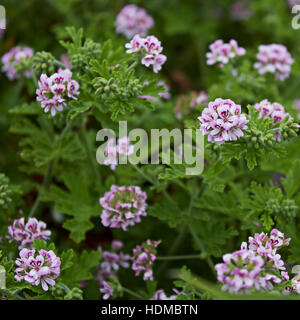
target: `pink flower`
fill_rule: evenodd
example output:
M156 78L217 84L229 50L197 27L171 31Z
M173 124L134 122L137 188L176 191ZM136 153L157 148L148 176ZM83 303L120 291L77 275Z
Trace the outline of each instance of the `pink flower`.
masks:
M259 74L274 73L276 77L281 80L288 78L291 71L291 66L294 61L284 45L278 44L272 44L268 45L260 45L258 54L256 56L259 61L254 64L254 68L258 70Z
M137 34L131 41L130 43L125 44L126 49L127 47L126 53L130 53L137 52L141 51L143 53L143 57L141 63L147 67L152 66L155 73L161 70L162 65L167 61L167 57L161 53L163 49L159 40L154 36L147 36L146 38L142 38Z
M130 187L112 185L110 191L105 193L104 196L100 200L100 204L103 208L101 216L101 220L102 224L106 227L115 228L122 228L123 230L127 230L127 227L135 225L137 223L141 222L141 217L147 215L146 210L147 205L146 202L146 193L141 190L139 186L128 186Z
M140 49L144 44L144 40L145 39L141 38L137 33L132 40L131 39L130 43L126 43L125 46L127 48L126 53L133 53L139 51Z
M273 290L275 284L281 283L283 281L287 281L288 277L287 273L285 271L285 267L280 255L276 251L282 247L289 245L290 239L285 237L285 235L276 229L273 229L269 236L264 233L254 235L254 237L249 237L249 249L246 242L242 242L241 248L242 249L231 254L224 254L223 259L224 263L220 263L215 266L218 276L218 280L224 284L222 288L223 290L227 290L232 293L249 292L253 288L260 291L269 290ZM281 273L281 277L277 275Z
M8 79L11 80L15 79L20 77L21 76L17 73L16 66L21 60L27 60L32 57L34 52L33 51L30 47L26 47L22 48L18 46L13 48L2 56L2 71L5 72ZM26 70L23 75L24 76L28 78L32 77L31 76L30 71Z
M238 56L244 55L247 51L243 48L238 46L236 40L232 40L231 39L229 43L224 43L223 40L217 40L209 46L210 52L206 53L207 63L208 65L212 65L216 63L219 63L220 68L221 67L235 57Z
M36 98L37 101L41 101L41 106L44 110L45 113L50 111L52 116L55 116L56 111L63 111L63 107L65 107L69 99L77 100L77 96L79 95L79 85L77 81L71 80L72 72L68 69L63 70L59 69L57 73L54 74L49 77L45 74L41 74L39 82L38 80L39 89L36 90L37 97Z
M257 111L261 114L259 114L259 118L265 117L271 119L275 120L274 121L273 123L275 124L282 121L287 115L290 117L292 117L285 111L284 107L280 104L275 102L276 103L271 103L266 99L265 99L260 102L255 104L254 106L256 111ZM281 140L281 134L279 130L278 132L274 133L274 137L279 143Z
M103 295L102 299L105 300L109 299L113 294L113 290L109 284L105 281L103 281L103 288L100 288L100 292L104 294Z
M138 245L133 251L133 255L130 259L134 262L132 264L132 268L135 272L136 277L137 276L142 272L144 273L143 278L143 280L154 280L152 268L153 262L155 261L156 257L156 248L159 244L162 241L156 241L148 240L145 242L141 244L143 245Z
M126 137L119 138L117 144L116 143L114 138L109 139L105 150L105 154L106 158L104 161L104 165L109 166L110 166L111 170L114 170L118 163L117 158L117 154L125 155L127 156L131 155L134 151L134 145L131 145L130 142L129 138L125 136Z
M124 155L128 155L126 156L133 154L134 150L134 146L132 145L130 145L130 141L128 137L123 137L118 139L117 151L118 153Z
M125 35L129 39L133 37L134 35L138 34L142 36L145 36L147 32L154 24L154 22L151 16L147 14L146 9L140 8L133 4L125 6L120 12L117 17L116 22L116 32Z
M15 241L20 244L19 249L28 248L32 248L33 240L38 238L46 240L50 239L51 231L46 230L47 225L43 221L39 221L35 218L29 218L25 225L25 218L21 218L14 221L12 225L8 227L9 236L7 236L10 242Z
M24 280L32 285L37 286L41 284L43 290L48 292L48 285L53 287L55 284L55 279L59 276L60 272L60 266L61 262L60 258L56 256L52 250L48 251L41 249L37 254L35 249L31 250L24 248L19 253L20 257L15 262L18 267L15 270L15 280L18 281Z
M209 102L208 107L203 110L202 115L198 118L201 123L200 128L203 134L208 134L208 141L212 142L216 142L220 144L224 143L226 141L234 141L238 139L244 135L242 131L248 128L246 124L249 122L244 114L241 113L241 106L235 104L232 100L228 99L217 98L214 102Z
M121 250L123 246L123 242L114 240L111 244L111 252L107 251L104 251L102 255L100 266L95 279L97 280L100 286L102 286L104 281L109 280L110 276L117 276L117 272L120 268L121 267L125 268L129 268L129 264L128 262L130 259L130 255L126 254L119 250ZM97 249L102 252L102 250L101 246Z

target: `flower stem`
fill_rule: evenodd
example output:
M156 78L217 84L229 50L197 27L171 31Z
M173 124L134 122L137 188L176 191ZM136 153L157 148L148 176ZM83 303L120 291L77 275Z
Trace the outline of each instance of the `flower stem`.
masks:
M202 253L206 252L205 251L203 244L201 240L196 233L193 226L189 225L189 230L192 236L193 237L196 244ZM216 273L213 262L212 261L210 256L209 256L205 258L210 268L214 274Z
M146 298L140 295L135 292L134 292L131 290L124 287L122 287L123 291L136 298L140 300L147 300Z
M30 211L29 216L29 217L33 217L37 212L41 201L41 197L43 193L47 190L50 184L53 170L57 159L55 158L50 160L47 166L46 172L42 186L34 203ZM68 122L64 129L61 133L54 145L54 148L60 143L66 134L69 129L71 125L71 121L69 122Z
M101 186L101 177L98 169L96 165L96 162L87 137L87 133L85 128L85 124L83 124L81 128L81 135L83 143L85 147L90 164L91 165L95 175L96 181L96 183L99 185L97 186Z
M193 255L186 255L172 256L156 257L156 260L178 260L195 259L202 259L201 254L195 254Z

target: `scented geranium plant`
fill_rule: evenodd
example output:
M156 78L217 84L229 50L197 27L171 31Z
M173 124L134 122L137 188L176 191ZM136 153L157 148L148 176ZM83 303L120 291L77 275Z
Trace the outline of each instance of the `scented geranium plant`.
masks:
M300 199L299 80L300 76L299 35L291 26L290 2L254 1L163 1L127 3L100 1L96 3L52 0L50 8L40 8L34 19L27 19L37 5L36 0L30 0L16 8L7 2L7 13L14 12L7 20L7 29L1 32L1 101L0 126L2 142L0 146L0 264L5 270L6 286L0 288L1 299L37 300L116 299L191 300L252 298L257 299L300 299L300 244L299 229ZM168 150L171 156L169 162L162 142L156 150L153 146L152 131L170 132L188 130L190 141L171 139ZM193 157L202 156L204 169L188 175L191 164L184 155L190 147ZM133 129L143 129L148 141L136 138ZM112 134L102 139L101 128ZM125 122L128 132L119 130ZM197 138L200 134L204 142L199 145ZM105 161L99 161L101 150Z

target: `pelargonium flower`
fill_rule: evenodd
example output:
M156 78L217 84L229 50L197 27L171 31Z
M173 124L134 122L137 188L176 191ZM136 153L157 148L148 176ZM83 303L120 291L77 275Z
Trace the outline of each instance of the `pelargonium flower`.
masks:
M38 83L39 87L36 91L37 96L36 100L41 102L41 106L44 110L44 112L51 112L52 116L55 116L56 111L63 111L63 107L67 105L67 100L73 99L74 100L78 100L77 96L79 95L79 83L75 80L71 80L72 72L68 69L59 69L57 73L54 74L49 77L45 74L42 74Z
M116 276L118 271L121 267L125 268L129 268L129 264L128 262L130 259L130 255L124 254L121 250L123 246L123 242L114 240L111 244L111 251L102 251L102 247L98 247L98 250L102 252L102 256L101 261L98 272L96 276L96 280L97 280L100 286L102 286L104 281L109 280L110 276Z
M131 53L142 52L143 56L141 63L147 67L152 66L154 72L156 73L161 70L162 65L164 64L167 59L167 57L161 53L163 49L160 41L156 37L152 35L145 38L140 37L137 33L129 43L125 44L126 49L127 47L126 53Z
M281 80L288 78L291 71L291 66L294 61L284 45L280 44L272 44L268 45L260 45L258 54L256 56L259 61L254 64L254 68L258 70L259 74L274 73L276 77Z
M172 295L169 297L167 297L167 296L163 289L159 289L161 290L157 290L154 295L150 300L176 300L176 295ZM175 290L174 288L173 290ZM178 293L179 295L179 292Z
M100 292L104 294L103 295L102 299L106 300L110 298L113 294L113 290L109 284L105 281L103 281L103 288L100 288Z
M24 47L22 48L18 46L13 48L2 56L2 71L5 72L8 79L11 80L18 78L19 78L20 74L18 74L16 67L16 66L21 60L26 62L29 58L33 56L33 50L29 47ZM30 78L31 76L30 72L29 70L25 70L23 74L26 78Z
M105 148L105 153L106 159L105 159L103 164L107 166L110 166L111 170L114 170L118 163L117 158L117 154L125 155L128 156L134 153L134 145L130 144L130 142L129 137L125 136L123 137L118 139L117 144L114 138L110 138L107 143L106 150Z
M232 293L250 292L252 288L259 291L269 290L273 290L274 285L288 280L285 270L284 262L281 260L281 256L276 251L282 247L289 245L290 238L286 238L284 234L276 229L273 229L269 235L263 233L254 235L254 237L249 237L249 245L245 242L242 243L240 250L230 254L224 254L223 259L224 263L220 263L215 266L218 276L218 280L224 284L222 288L223 290L227 290Z
M61 262L60 258L56 256L52 250L48 251L41 249L37 253L35 249L30 249L24 248L19 252L20 258L17 258L15 262L18 267L15 270L15 280L18 281L24 280L32 285L37 286L41 284L43 290L47 292L49 284L52 288L55 284L55 279L59 276L60 272L60 268Z
M246 124L250 121L246 119L246 115L241 113L241 106L234 103L232 100L228 99L217 98L215 101L209 102L208 107L203 110L202 115L197 118L201 121L200 128L202 133L208 135L208 141L212 142L216 142L220 144L224 143L226 141L234 141L238 139L244 135L243 130L248 128Z
M152 268L153 262L155 261L156 257L156 248L159 244L162 241L156 241L148 240L145 242L141 244L143 245L137 245L136 247L133 251L133 255L130 259L134 262L132 264L132 268L135 272L136 277L137 276L142 272L144 273L143 276L143 280L154 280Z
M46 240L50 239L51 231L46 230L47 225L43 221L39 221L35 218L29 218L25 225L25 218L21 218L14 221L12 225L8 227L9 236L7 236L10 242L15 241L20 244L19 249L27 248L31 248L34 240L38 238Z
M137 186L127 186L129 187L112 185L110 191L105 193L103 197L99 200L101 205L103 209L101 216L101 220L102 224L106 227L115 228L122 228L123 230L127 230L127 227L135 225L137 223L141 222L141 217L147 215L146 210L147 205L146 201L147 195Z
M154 24L152 17L147 13L145 9L139 7L133 4L129 4L124 7L120 12L117 17L116 22L116 32L125 35L129 39L133 37L134 35L138 34L142 36L145 36L147 32Z
M264 117L275 120L274 121L274 125L275 124L282 121L287 115L291 117L285 110L283 106L281 104L274 102L276 103L271 103L266 99L265 99L260 102L255 104L254 106L256 111L260 112L259 117L260 118ZM281 135L280 131L279 131L274 134L275 139L279 142L281 141Z
M224 41L220 39L218 40L217 40L213 43L209 45L210 52L206 53L207 63L208 65L212 65L219 62L219 66L222 67L229 62L229 61L237 56L241 56L245 54L246 50L243 48L238 46L238 44L236 40L230 40L229 43L224 43Z

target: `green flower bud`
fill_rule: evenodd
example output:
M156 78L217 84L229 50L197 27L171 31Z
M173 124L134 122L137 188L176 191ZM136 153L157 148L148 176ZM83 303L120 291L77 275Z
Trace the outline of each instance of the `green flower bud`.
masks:
M0 173L0 208L7 208L9 204L10 204L12 200L10 197L12 193L12 190L9 185L9 180L4 174Z
M33 63L32 67L36 72L38 74L46 73L44 74L50 75L54 73L55 72L54 61L55 58L54 57L51 53L43 51L36 53L33 59Z

